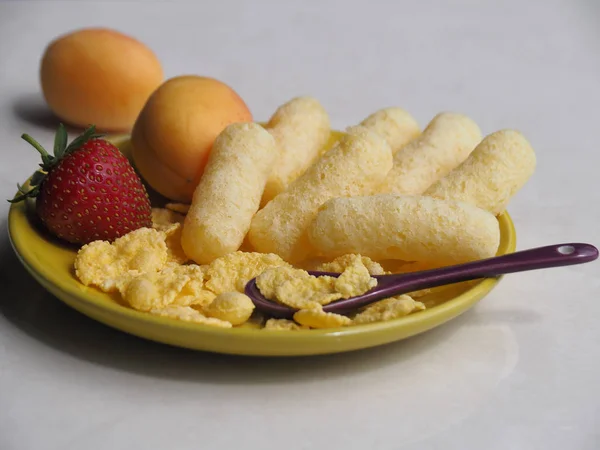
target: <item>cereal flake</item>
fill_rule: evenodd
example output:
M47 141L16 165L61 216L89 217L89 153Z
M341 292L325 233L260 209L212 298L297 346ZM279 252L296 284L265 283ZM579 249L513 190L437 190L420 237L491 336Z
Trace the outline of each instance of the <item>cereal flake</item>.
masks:
M151 314L163 317L166 317L183 321L192 322L222 328L231 328L233 324L222 320L207 317L195 309L188 306L170 306L163 308L150 310Z
M164 234L150 228L140 228L117 239L112 243L105 241L95 241L85 245L79 250L74 263L76 275L85 286L96 286L107 292L114 291L131 279L141 274L149 272L155 272L161 269L167 261L167 247L164 240Z
M272 268L280 266L292 267L275 254L249 253L237 251L218 258L208 265L205 275L207 280L205 287L216 294L235 291L243 293L246 285L251 279L256 277L266 270Z
M357 325L396 319L407 315L415 311L424 310L426 306L422 303L414 300L408 295L401 295L379 301L368 306L361 312L354 317L353 324Z
M352 320L345 316L333 313L324 312L321 305L316 304L309 309L302 309L296 312L293 317L295 321L301 325L307 326L311 328L333 328L347 326L351 324Z
M362 264L366 267L370 275L382 275L386 273L383 268L379 263L372 260L371 258L357 254L347 254L336 258L330 262L321 264L314 270L328 272L341 273L349 267L356 263L357 260L360 260Z

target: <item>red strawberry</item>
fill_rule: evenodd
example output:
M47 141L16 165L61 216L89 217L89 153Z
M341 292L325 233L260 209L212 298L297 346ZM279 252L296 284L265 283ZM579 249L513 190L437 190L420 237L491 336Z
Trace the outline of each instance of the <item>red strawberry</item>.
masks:
M30 197L36 197L36 213L50 232L58 237L71 243L82 244L101 239L111 241L138 228L151 226L151 207L148 195L141 181L125 156L112 144L95 134L95 127L91 126L80 136L67 146L67 132L61 123L56 135L54 145L54 156L50 155L43 147L27 134L23 134L22 138L34 146L42 156L41 169L35 172L30 181L31 189L27 192L19 185L20 195L10 201L14 203Z

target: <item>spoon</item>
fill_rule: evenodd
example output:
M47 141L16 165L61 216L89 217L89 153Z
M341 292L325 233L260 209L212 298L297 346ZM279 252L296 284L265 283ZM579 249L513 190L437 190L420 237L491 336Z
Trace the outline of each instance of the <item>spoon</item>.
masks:
M410 273L372 276L378 280L377 286L366 293L362 295L332 302L322 307L324 311L341 314L347 313L382 299L423 289L481 278L494 277L505 274L533 270L579 264L590 262L597 259L599 254L598 249L590 244L578 243L567 243L536 248L467 263L435 269ZM256 308L274 317L281 318L291 318L297 310L264 298L256 284L256 277L248 282L245 288L245 293L255 303ZM336 277L341 274L327 272L309 271L310 275L319 276L326 275Z

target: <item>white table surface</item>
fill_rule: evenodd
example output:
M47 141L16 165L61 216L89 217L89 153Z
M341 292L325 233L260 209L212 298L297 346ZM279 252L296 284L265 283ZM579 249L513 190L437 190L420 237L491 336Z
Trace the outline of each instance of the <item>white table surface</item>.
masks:
M194 449L258 448L263 449L600 449L600 263L509 276L476 308L441 328L403 342L357 353L304 359L252 359L197 353L146 342L96 323L71 310L43 290L22 268L9 246L6 229L8 203L0 200L0 450ZM454 110L473 116L485 134L506 127L522 130L537 151L539 163L536 174L510 205L520 249L559 242L584 241L600 244L600 195L598 190L600 101L599 1L447 1L399 2L391 1L241 1L237 2L159 3L14 2L0 3L0 198L8 198L37 163L37 154L19 139L27 131L47 143L52 139L54 123L40 97L37 74L40 55L47 42L60 33L85 25L108 25L136 36L157 51L168 77L184 73L211 75L230 83L248 103L258 119L266 119L278 105L298 94L315 95L327 107L335 127L351 125L382 106L396 105L408 109L423 125L441 110Z

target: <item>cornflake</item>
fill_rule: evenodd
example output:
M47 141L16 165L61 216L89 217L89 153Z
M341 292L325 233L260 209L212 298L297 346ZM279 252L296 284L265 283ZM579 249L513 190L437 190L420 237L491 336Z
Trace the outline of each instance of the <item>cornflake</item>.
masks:
M275 297L278 302L296 309L306 308L314 303L322 305L325 305L342 298L342 294L335 291L335 278L327 276L315 277L310 275L305 278L295 278L287 281L280 285L275 287Z
M339 277L335 281L335 291L341 294L346 299L361 295L373 288L377 285L377 279L372 278L367 268L360 259L356 259L347 266Z
M274 254L248 253L236 251L216 259L210 264L207 267L205 275L206 282L205 287L216 294L235 291L243 293L246 285L249 281L268 269L280 266L292 267L278 256Z
M182 228L181 224L177 223L171 228L164 232L165 234L165 244L167 245L168 261L173 262L180 264L183 264L189 261L189 259L186 255L183 249L181 244Z
M424 310L426 306L422 303L414 300L409 295L401 295L379 301L368 306L361 312L354 317L353 324L355 325L392 320L405 316L415 311Z
M163 308L150 310L150 313L154 315L165 317L212 326L223 328L231 328L233 324L222 320L211 318L205 316L195 309L188 306L170 306Z
M278 267L262 273L256 280L257 286L266 299L274 300L296 309L305 309L313 303L325 305L342 298L348 298L363 294L375 286L377 282L370 274L360 258L357 258L346 268L338 278L327 276L312 276L305 270L288 267Z
M85 286L94 285L106 292L114 291L125 285L131 279L144 273L159 271L166 264L168 256L167 247L164 240L164 234L150 228L140 228L117 239L112 243L105 241L95 241L85 245L78 251L74 264L76 275Z
M307 326L311 328L333 328L347 326L352 324L352 320L345 316L333 313L330 313L323 311L322 306L318 304L311 305L310 309L302 309L296 312L293 317L295 321L301 325Z
M142 311L163 308L173 303L179 306L187 306L193 303L196 299L194 292L198 290L203 280L203 273L201 267L194 265L180 265L171 263L158 272L146 273L135 278L126 285L121 293L125 301L135 309ZM184 291L187 284L192 284L188 289Z
M297 278L302 279L310 278L308 272L288 266L282 266L266 270L256 278L256 284L262 295L266 298L272 300L276 300L275 288L287 282Z
M152 208L151 212L152 216L152 220L153 228L159 231L162 231L168 234L174 229L177 228L177 225L181 226L185 218L184 216L173 211L163 208Z
M189 305L200 310L213 302L216 296L213 292L196 286L198 283L192 278L184 287L179 295L175 299L173 303L175 305L180 305L185 306Z
M336 258L331 262L320 264L315 270L317 271L339 273L341 273L348 268L354 265L359 261L366 267L370 275L384 275L385 272L382 266L368 257L357 254L347 254Z
M314 302L325 304L342 297L334 291L335 278L331 277L315 277L310 275L305 270L288 267L278 267L266 271L259 275L256 280L257 286L265 298L276 301L296 309L304 308Z

